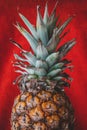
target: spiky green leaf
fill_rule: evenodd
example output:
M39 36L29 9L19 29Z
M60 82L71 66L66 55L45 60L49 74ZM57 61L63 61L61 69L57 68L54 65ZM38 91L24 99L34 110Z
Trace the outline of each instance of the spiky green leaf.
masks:
M47 45L47 47L46 47L49 53L51 53L56 50L57 47L62 39L67 35L69 31L65 32L61 37L55 32L57 32L57 28L56 27L53 31L53 34Z
M65 63L61 62L59 63L58 63L54 65L49 69L51 70L60 69L65 65L63 64Z
M47 73L45 69L41 68L29 67L26 68L19 65L16 66L18 67L25 72L31 75L32 75L45 76Z
M23 75L29 74L27 72L19 70L17 70L14 72L22 74Z
M21 45L12 39L10 39L11 44L12 43L21 50L24 51L25 51Z
M37 40L39 40L39 37L35 28L27 19L27 18L20 13L19 14L19 15L27 27L28 27L32 34L36 39Z
M59 43L60 39L59 36L56 35L56 27L53 32L52 38L50 39L46 47L49 53L53 53L51 52L55 51L56 48L58 43Z
M50 19L48 20L54 19L56 16L56 10L58 3L58 1L57 1L54 7L52 13L51 11Z
M48 63L49 67L50 67L55 64L58 60L58 56L59 54L60 53L56 52L51 54L46 58L46 62Z
M73 61L70 60L64 59L60 61L66 65L67 64L69 64Z
M49 20L49 16L48 9L48 3L46 2L44 14L44 19L43 17L44 24L47 24Z
M70 83L66 81L62 80L59 81L58 79L58 85L62 87L70 87Z
M55 80L59 81L63 79L63 77L61 76L57 76L52 79Z
M31 79L37 79L38 77L38 76L34 74L35 75L31 74L33 75L29 75L28 77L29 81Z
M39 44L37 48L36 49L36 55L38 59L40 59L45 60L48 55L48 52L45 46L40 42L39 43Z
M66 27L70 22L72 19L72 17L69 17L64 23L64 24L59 27L61 28L58 28L57 33L56 31L57 35L60 35Z
M47 29L43 21L42 16L41 16L39 7L37 7L37 32L40 38L40 39L45 46L46 46L46 45L48 41L48 34Z
M38 44L37 40L28 32L27 32L18 22L16 26L15 24L15 26L26 39L29 43L33 51L36 53L36 49L38 45Z
M38 60L36 62L36 66L35 67L39 68L43 68L47 70L48 68L48 63L47 65L46 61Z
M58 18L57 16L56 18L56 10L58 3L58 1L57 1L53 9L53 12L52 10L50 17L49 15L49 20L47 26L49 37L50 38L51 38L53 31L56 26L56 25Z
M36 68L35 73L37 75L41 77L46 76L47 73L45 69L43 68Z
M57 17L52 20L50 20L46 26L47 26L48 34L49 40L52 36L54 28L55 29L57 21L58 21L58 17Z
M60 76L68 80L72 81L73 80L68 74L64 72L65 73L61 73Z
M47 75L49 77L54 77L55 76L63 70L61 69L58 69L50 71Z
M76 40L75 39L71 39L73 40L69 41L63 45L58 49L59 55L59 59L62 59L71 49L76 43Z
M22 54L24 55L31 65L35 66L36 64L37 59L36 58L31 52L25 52L27 53L23 52Z
M27 62L28 62L28 60L19 56L20 55L14 54L15 59L20 61Z

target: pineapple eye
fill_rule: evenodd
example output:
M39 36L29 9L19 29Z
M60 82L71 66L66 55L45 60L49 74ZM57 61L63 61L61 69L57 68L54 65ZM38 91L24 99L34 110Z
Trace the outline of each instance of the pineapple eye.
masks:
M19 116L18 120L20 125L23 126L28 126L30 121L29 116L25 114L21 116Z
M45 101L45 100L49 100L51 97L51 93L49 92L43 91L39 93L38 92L38 97Z
M19 113L20 115L21 112L25 112L26 108L26 106L25 102L21 102L23 101L19 102L16 106L16 110L18 114Z
M38 121L42 119L43 119L44 115L44 113L39 106L34 108L31 110L30 110L29 114L31 118L33 121L37 120Z
M67 108L61 107L60 107L58 111L59 116L62 117L64 118L62 119L67 119L69 115L68 110Z
M55 104L52 103L54 102L48 101L43 103L42 102L42 107L43 111L45 111L51 113L52 113L57 111L57 108Z
M23 93L20 98L22 101L26 101L25 100L29 95L29 93Z
M28 108L36 107L38 103L39 105L40 103L40 102L39 98L35 96L34 98L31 94L30 96L28 96L26 100L26 105L27 103Z
M13 130L18 130L19 126L18 122L14 121L12 125Z
M54 102L59 106L61 106L65 104L65 100L64 97L60 96L62 95L57 94L53 96Z
M47 128L45 124L41 122L37 122L39 123L34 123L34 129L37 130L47 130Z
M59 117L57 115L53 115L51 116L47 116L46 121L47 125L51 127L52 128L57 128L59 123Z

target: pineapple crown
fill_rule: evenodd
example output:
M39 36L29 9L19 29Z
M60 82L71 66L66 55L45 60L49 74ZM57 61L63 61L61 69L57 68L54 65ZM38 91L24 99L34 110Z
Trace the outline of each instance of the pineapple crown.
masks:
M67 68L71 68L72 66L68 65L72 62L65 59L64 58L64 57L71 49L75 44L76 43L75 39L73 39L67 42L57 49L57 47L62 39L68 32L65 32L61 37L61 35L63 31L70 22L72 19L72 17L69 17L61 26L60 24L58 21L59 21L59 17L56 16L56 9L58 2L57 2L53 10L49 16L48 9L48 4L46 3L43 19L40 12L40 6L37 6L37 19L35 28L29 21L28 21L26 17L19 13L20 18L21 18L27 27L29 28L30 32L29 32L25 29L17 22L17 23L15 26L26 39L30 45L34 53L32 53L23 49L21 45L13 40L11 40L11 42L21 49L22 55L23 56L20 56L16 54L14 54L16 61L14 64L16 67L20 68L20 70L15 70L23 76L27 75L29 80L33 78L34 79L39 79L44 78L58 82L59 85L64 86L70 86L69 81L70 80L71 82L71 79L69 75L65 72L63 71ZM58 26L57 23L57 21L58 22Z

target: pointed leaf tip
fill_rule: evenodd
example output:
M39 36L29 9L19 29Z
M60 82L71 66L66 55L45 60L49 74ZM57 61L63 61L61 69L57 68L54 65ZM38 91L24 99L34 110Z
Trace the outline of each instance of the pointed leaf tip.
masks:
M69 23L71 22L72 18L73 17L69 17L60 27L59 29L58 27L57 35L60 35Z
M58 5L59 1L57 0L57 1L54 7L54 9L55 11Z
M50 16L51 18L54 14L55 16L57 6L59 1L57 0L57 2L56 3Z
M38 45L38 43L36 39L28 32L27 32L18 22L16 26L15 24L16 27L20 32L26 39L29 43L33 51L36 53L36 49Z
M21 18L23 16L19 11L18 13Z
M16 46L21 50L24 51L26 51L22 49L24 48L18 43L12 39L10 37L10 42Z
M37 34L38 34L40 39L44 45L46 45L48 41L48 35L47 28L44 23L42 17L38 8L40 7L37 7L37 21L36 25L37 29Z
M41 10L40 9L40 5L37 5L37 11Z
M37 9L37 27L38 29L39 25L43 24L42 25L44 24L43 21L40 11L40 6L38 4Z
M19 14L20 18L22 19L25 24L31 32L32 34L36 39L37 41L39 39L36 29L28 20L27 18L20 13Z
M44 14L44 16L43 20L46 25L49 19L48 6L48 2L46 2Z
M72 48L76 43L75 37L73 40L72 38L72 40L67 42L58 49L59 55L59 59L62 59Z

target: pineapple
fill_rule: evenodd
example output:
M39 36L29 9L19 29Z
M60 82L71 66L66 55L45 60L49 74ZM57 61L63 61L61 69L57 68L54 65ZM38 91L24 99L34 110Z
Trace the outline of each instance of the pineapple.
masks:
M19 13L19 15L27 27L29 28L30 32L29 32L22 27L18 22L15 26L26 39L29 43L32 49L33 53L27 51L23 49L21 45L13 40L11 40L11 42L21 49L21 56L14 54L16 61L13 65L20 69L16 70L19 74L20 72L20 74L16 81L20 90L21 94L16 97L12 110L11 117L11 130L73 130L74 128L74 110L70 101L64 91L64 87L70 87L70 82L72 79L65 71L68 67L68 69L72 67L71 63L72 62L64 58L65 56L71 49L75 44L76 43L75 39L73 39L67 42L60 47L59 48L57 47L62 39L67 33L66 31L63 35L61 35L63 31L70 22L72 19L72 17L69 17L62 25L60 24L57 25L57 21L60 19L56 16L56 12L57 2L53 10L49 16L48 9L48 4L46 3L43 19L40 10L40 6L37 6L37 18L36 27L35 27L28 21L26 17Z

